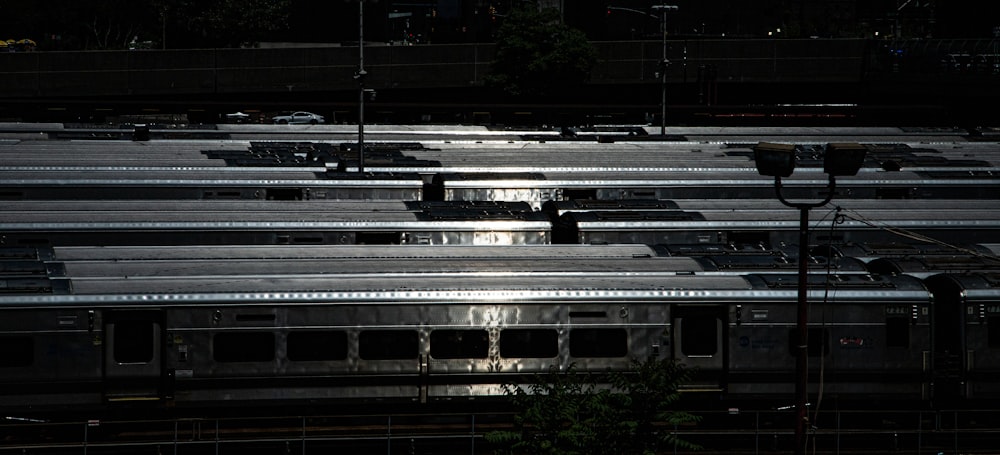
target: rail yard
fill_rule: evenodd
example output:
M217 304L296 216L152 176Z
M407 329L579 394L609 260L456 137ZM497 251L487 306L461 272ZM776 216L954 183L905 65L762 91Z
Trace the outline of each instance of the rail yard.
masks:
M626 370L634 358L670 359L697 369L678 406L705 416L698 425L666 428L706 447L701 453L787 453L792 443L796 378L797 284L807 287L811 448L817 453L990 453L1000 424L1000 135L989 129L873 127L669 127L622 125L536 129L451 125L368 125L361 155L357 125L212 125L0 123L0 424L0 453L323 453L335 450L398 453L491 453L483 433L510 425L501 387L556 368L601 373ZM760 174L757 151L767 144L788 150L796 169L780 179ZM858 172L833 178L824 158L842 149L865 150ZM799 214L783 200L828 202L812 208L806 245Z

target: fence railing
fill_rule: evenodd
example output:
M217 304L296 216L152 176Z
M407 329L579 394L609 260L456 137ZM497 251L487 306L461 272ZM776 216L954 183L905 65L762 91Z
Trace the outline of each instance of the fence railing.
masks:
M99 420L55 422L7 417L0 426L4 438L0 443L0 454L29 453L35 454L56 453L102 454L141 453L175 454L261 452L295 454L328 453L332 450L350 450L356 453L412 454L436 451L448 453L489 454L495 449L483 437L491 431L511 428L510 415L500 413L462 414L412 414L304 416L108 421ZM974 410L824 411L812 416L808 445L810 453L845 454L888 452L913 453L988 453L995 449L1000 428L1000 411L992 410ZM698 424L660 428L704 447L698 453L728 452L735 449L742 453L768 453L790 451L793 440L792 412L775 410L759 411L728 410L716 412L695 412L703 418ZM664 447L662 453L690 453L677 447Z

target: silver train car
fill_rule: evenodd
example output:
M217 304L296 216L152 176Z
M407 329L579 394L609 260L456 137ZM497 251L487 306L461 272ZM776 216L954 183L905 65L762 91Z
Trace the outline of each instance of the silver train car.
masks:
M990 272L972 273L941 273L930 276L925 281L935 297L933 337L932 377L935 388L934 393L940 401L948 403L960 403L964 400L976 400L983 402L1000 398L1000 384L997 380L1000 375L1000 273L994 270Z
M92 245L281 244L343 245L356 244L478 244L497 245L550 243L551 223L545 214L532 211L523 203L466 202L448 203L420 202L384 202L365 205L354 203L287 203L280 201L239 201L202 204L191 201L157 201L146 203L123 204L118 201L45 202L36 206L33 201L0 203L6 209L0 225L0 236L5 245Z
M81 142L70 149L63 143L13 144L0 152L6 163L0 167L0 199L134 198L141 199L278 199L282 200L329 199L465 200L526 201L537 210L546 202L573 199L773 199L773 181L756 173L752 158L752 144L725 142L586 144L563 145L523 141L458 144L462 139L422 143L374 142L368 145L366 174L356 173L356 144L313 142L249 141L165 141L139 145L109 141ZM857 176L839 179L840 190L856 198L881 199L996 199L1000 159L990 145L958 142L937 148L904 144L864 143L870 156ZM787 196L798 199L821 197L827 183L821 165L825 144L798 144L798 171L784 182Z
M706 273L695 259L630 253L620 247L574 256L575 246L545 245L504 252L413 246L387 246L365 253L322 254L292 247L287 255L225 247L198 255L196 247L174 252L173 248L56 248L48 259L20 249L20 266L6 275L0 301L0 391L2 412L20 413L72 408L108 409L129 406L182 409L299 404L364 403L462 403L499 396L502 383L526 381L552 368L602 372L627 369L632 359L671 358L697 370L686 392L728 400L781 400L792 396L795 363L796 281L795 274ZM851 274L810 274L812 374L822 374L827 398L855 402L933 400L934 384L928 360L938 355L933 331L936 300L921 281L912 277Z
M839 245L825 245L813 247L813 251L823 256L836 257L852 257L868 263L878 259L894 259L918 257L927 258L944 258L956 256L1000 256L1000 244L983 243L973 244L963 242L951 244L894 241L890 242L850 242ZM911 273L914 269L908 269L905 273Z
M547 173L528 172L505 174L496 172L479 174L472 173L435 175L427 190L429 198L448 200L490 200L495 194L528 202L538 209L547 202L574 199L616 200L627 199L775 199L774 180L759 176L755 170L710 169L652 172L641 169L598 173L551 172ZM1000 187L1000 181L992 169L978 172L940 171L861 172L855 177L837 179L838 191L853 198L872 199L994 199ZM790 199L809 200L823 200L828 180L817 168L811 172L799 172L783 181L783 194Z
M423 200L423 178L415 174L329 173L324 170L284 170L272 168L211 167L195 168L179 166L157 168L129 167L91 169L84 166L58 166L54 167L6 167L0 170L0 200L89 199L119 200L124 199L184 199L207 200L217 199L308 200L346 199L371 200Z
M700 199L669 199L665 200L647 199L598 200L594 199L577 199L545 202L540 209L549 214L554 220L570 212L607 211L687 211L710 212L745 212L750 213L766 211L777 212L790 212L796 210L785 205L775 198L769 199L727 199L704 198ZM851 198L829 203L825 206L812 209L818 214L841 207L850 210L857 210L869 212L902 211L978 210L983 212L1000 210L1000 200L952 199L904 199L896 200Z
M1000 272L1000 259L995 255L978 253L972 251L965 253L956 252L950 255L924 256L906 256L895 258L878 258L865 263L865 268L873 273L884 274L905 274L923 279L940 273Z
M777 245L797 242L799 230L799 213L794 210L653 210L567 211L553 225L553 242L590 244L613 243L682 244L711 243L715 244L738 243L759 243ZM985 210L981 207L959 209L854 209L838 212L835 208L816 214L810 224L810 230L816 244L835 244L877 242L889 242L902 238L901 233L924 236L951 243L990 242L1000 231L1000 210Z
M94 214L94 218L99 218L106 213L124 212L129 213L142 212L179 214L192 212L237 214L242 213L267 212L286 213L295 218L299 213L368 212L420 212L438 210L477 210L485 213L506 211L515 212L531 211L530 204L513 201L455 201L385 200L314 200L300 203L270 200L188 200L184 199L170 200L125 200L0 200L0 211L7 213L32 212L36 213L43 212L73 213L84 212Z

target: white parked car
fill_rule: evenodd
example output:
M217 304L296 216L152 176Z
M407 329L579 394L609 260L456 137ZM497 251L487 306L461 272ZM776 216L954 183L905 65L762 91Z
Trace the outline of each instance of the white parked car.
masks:
M228 113L224 115L227 121L238 123L245 123L249 121L251 116L249 114L241 112L236 112L232 113Z
M325 122L325 118L320 115L308 112L300 111L285 115L280 115L272 117L273 124L319 124Z

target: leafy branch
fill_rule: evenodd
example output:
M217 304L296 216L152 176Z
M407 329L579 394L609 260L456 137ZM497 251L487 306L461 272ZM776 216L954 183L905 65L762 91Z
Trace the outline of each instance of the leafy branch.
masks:
M679 398L678 386L690 378L691 371L670 360L649 359L643 362L633 361L631 371L600 374L579 372L573 367L561 372L553 368L545 375L539 375L529 385L504 384L503 389L518 412L514 417L514 430L489 432L485 440L500 447L499 453L511 454L582 455L652 454L671 447L697 450L698 446L682 439L672 431L675 426L699 422L701 417L672 409Z

